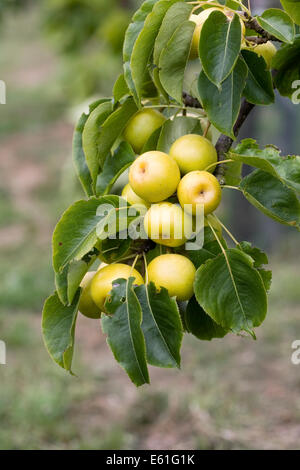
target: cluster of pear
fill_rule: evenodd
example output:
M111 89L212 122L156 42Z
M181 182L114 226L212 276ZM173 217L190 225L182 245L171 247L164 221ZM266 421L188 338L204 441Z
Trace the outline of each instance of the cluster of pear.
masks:
M146 213L144 220L144 228L148 237L158 244L173 248L183 245L193 232L195 224L194 218L199 204L203 206L206 218L217 208L221 200L221 188L213 173L217 159L217 153L210 140L202 136L191 134L185 135L176 140L171 147L168 154L158 151L142 152L144 146L154 131L163 125L165 118L161 113L151 108L145 108L132 117L124 132L124 139L130 143L138 157L130 167L128 184L123 188L122 195L131 205L144 206ZM101 264L98 272L88 272L81 283L82 291L79 307L80 312L90 318L99 318L105 310L105 303L115 279L134 277L136 285L144 284L144 280L141 274L130 266L121 262L108 265ZM171 296L180 301L188 300L193 294L193 284L196 270L192 262L186 257L177 253L168 253L156 257L149 263L147 271L147 281L155 284L157 288L165 287ZM213 11L222 11L231 22L234 12L228 8L213 7L204 10L199 14L192 14L190 18L196 25L192 40L190 55L191 60L198 58L199 43L203 24ZM242 36L242 48L252 50L264 58L268 69L277 50L271 41L259 45L251 44L245 39L246 31L244 21L240 17ZM218 232L223 231L214 218L209 221Z
M190 55L190 59L193 60L197 58L199 53L198 51L200 38L203 25L213 11L220 11L224 13L227 17L230 22L233 18L234 12L226 7L224 8L212 7L201 11L201 14L192 14L190 18L196 25L192 40ZM246 29L244 21L240 18L241 27L242 33L242 48L247 49L254 51L258 55L263 57L267 65L268 69L270 69L272 60L277 51L275 46L270 40L265 43L256 45L256 43L250 47L247 46L245 39Z
M221 188L219 182L212 173L217 161L217 153L211 141L201 135L189 134L177 139L170 148L169 154L158 151L149 151L138 156L129 169L129 183L123 188L122 195L130 205L145 206L144 226L147 236L158 244L173 248L183 245L192 234L195 226L195 215L200 204L206 216L217 208L221 200ZM172 252L155 257L149 264L147 270L147 281L155 284L158 289L165 287L171 297L175 297L179 301L186 301L193 296L193 284L196 270L193 264L186 256ZM108 265L100 265L99 271L87 273L81 284L82 292L79 309L88 318L99 318L105 310L105 302L115 280L119 278L127 279L134 276L136 285L144 284L144 279L140 273L127 264L115 263ZM165 117L157 111L148 108L140 111L130 120L124 133L124 138L129 142L136 152L140 153L151 134L165 121Z

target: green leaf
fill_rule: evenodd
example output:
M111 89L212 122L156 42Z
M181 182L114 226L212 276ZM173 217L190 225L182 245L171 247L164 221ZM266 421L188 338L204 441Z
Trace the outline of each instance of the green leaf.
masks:
M145 153L149 151L156 150L157 148L159 138L161 133L162 127L160 127L154 131L149 138L145 144L141 152L141 154Z
M271 73L266 68L266 63L263 57L258 56L255 52L247 50L242 50L242 55L247 65L248 69L248 75L246 85L243 93L247 100L251 103L261 105L266 105L270 104L274 102L275 98Z
M73 161L77 175L84 190L87 196L93 196L92 181L90 172L85 159L85 155L83 150L82 135L84 127L88 119L88 115L82 114L75 128L73 136Z
M159 69L160 68L156 67L152 70L152 79L155 86L158 92L164 99L166 103L169 103L170 101L169 96L166 91L163 87L160 80L159 73Z
M300 25L300 4L299 0L280 0L282 5L285 10L290 16L296 24Z
M88 271L91 266L97 260L97 255L93 254L87 262L83 260L78 261L74 261L70 263L68 271L68 303L71 304L76 294L78 288L83 278Z
M124 77L128 87L131 93L137 101L137 95L132 77L130 63L132 53L134 45L140 33L143 28L144 22L148 15L152 10L155 4L159 0L147 0L142 3L141 7L137 10L132 19L132 21L129 25L125 34L123 49L123 57Z
M232 162L224 164L224 177L226 185L237 186L241 182L242 176L242 163L237 161L233 162Z
M99 161L100 157L99 153L99 145L100 129L102 125L107 118L111 113L113 109L111 101L106 101L99 104L90 114L87 120L83 129L82 136L82 143L83 149L85 156L87 165L89 169L93 183L93 185L96 181L96 178L98 174L100 165Z
M207 114L208 118L218 130L224 134L229 136L234 139L233 127L237 119L240 108L241 96L246 83L247 73L247 68L244 62L239 59L231 74L229 76L222 84L220 92L217 87L211 82L203 71L199 74L198 89L202 104ZM213 12L209 17L210 18L212 16Z
M262 170L269 173L300 194L300 156L290 156L284 157L280 155L280 151L273 146L268 146L262 149L261 150L255 140L251 139L244 139L234 150L230 150L228 154L229 158L239 161Z
M252 246L250 242L243 241L236 247L242 251L247 254L252 258L254 262L254 266L259 273L263 281L266 292L270 290L272 279L272 272L264 269L262 266L268 264L268 257L263 251L258 248Z
M168 42L171 38L175 30L185 21L189 19L193 6L182 2L177 2L169 8L163 19L159 32L156 37L153 55L153 63L158 66L161 53L164 48Z
M80 295L80 290L79 288L73 302L70 306L64 306L60 301L57 293L48 298L45 303L42 316L42 332L44 341L47 349L51 357L57 364L71 373L71 369L74 347L74 335Z
M113 185L119 177L131 164L135 159L135 155L130 145L126 142L122 142L112 155L109 155L106 159L103 167L103 171L99 175L97 179L96 191L97 195L105 195L109 193Z
M146 343L146 348L147 360L149 364L159 367L180 367L180 350L183 334L183 329L177 304L175 300L170 298L167 290L163 288L157 294L155 285L151 282L149 286L142 285L134 289L140 303L143 314L142 328Z
M141 326L142 318L142 313L140 305L132 286L134 278L132 277L127 280L121 279L114 281L114 285L109 298L105 304L105 309L112 316L106 316L102 318L102 327L104 332L107 336L107 341L113 353L115 358L125 370L132 381L137 387L149 382L149 378L146 360L146 351L145 342Z
M201 123L197 118L182 116L178 116L173 119L169 119L163 124L157 144L157 150L168 153L172 145L178 138L187 134L198 134L202 135Z
M191 260L196 268L197 269L209 259L211 259L219 255L222 251L219 244L215 238L213 233L209 227L204 227L204 241L203 248L199 250L186 250L183 254ZM225 249L227 249L227 245L224 239L218 234L221 243Z
M253 259L255 268L259 268L263 265L269 264L268 263L268 258L266 254L261 250L259 248L253 247L251 243L246 241L242 241L237 247L239 249L243 252L249 255Z
M274 80L275 85L279 92L282 96L286 96L291 98L295 90L293 86L293 82L300 79L300 70L299 66L300 56L300 36L297 35L293 44L292 45L286 44L278 50L272 61L272 68L277 70Z
M275 8L271 8L264 11L261 16L255 17L261 27L270 34L274 36L283 42L292 43L294 39L295 35L295 29L294 24L290 16L285 12L279 9Z
M287 225L294 226L299 230L300 216L300 204L295 192L283 184L281 181L270 174L260 170L256 170L243 179L240 185L242 191L247 200L266 215L280 223Z
M120 74L114 85L113 90L113 95L116 102L118 102L123 98L129 95L131 93L130 92L124 77L124 74Z
M264 268L258 268L257 270L259 273L262 279L266 292L268 293L270 290L272 282L272 271L263 269Z
M55 273L55 282L57 293L61 302L65 305L69 305L72 303L78 288L84 276L95 261L97 257L97 253L91 252L84 260L74 261L67 264L61 272Z
M55 282L56 292L58 296L60 301L63 305L67 305L68 303L68 288L67 277L68 273L69 265L66 265L62 271L60 272L55 273Z
M217 241L213 241L211 242L200 250L195 250L187 251L186 254L188 258L192 261L196 268L197 269L209 259L216 257L221 251L220 247Z
M243 3L239 0L220 0L219 3L223 5L225 5L230 8L234 10L238 10L241 9L241 3Z
M139 100L141 99L142 95L143 85L145 81L145 72L147 72L147 68L153 49L156 37L159 31L163 19L167 11L173 3L179 0L159 0L147 17L140 33L134 45L132 52L130 63L132 77Z
M113 207L119 207L121 198L117 196L105 196L98 199L92 198L87 201L83 200L78 201L68 208L62 216L55 229L53 236L53 265L55 272L60 272L69 263L74 260L80 260L94 248L98 240L96 230L97 226L107 215L97 215L98 208L102 205L107 205Z
M109 238L114 239L119 232L121 233L127 230L128 226L136 219L142 217L137 207L132 209L125 199L120 197L111 195L112 196L105 196L102 198L116 198L118 205L113 204L107 207L107 210L104 205L103 208L106 213L104 217L98 222L96 231L99 241ZM124 236L127 238L127 231Z
M99 257L102 262L109 264L116 262L122 259L129 251L131 244L131 239L128 238L124 239L115 238L117 239L111 239L107 238L101 242L99 249L100 250Z
M189 21L185 21L177 28L160 55L159 66L160 71L159 76L162 85L168 94L175 99L178 103L182 103L182 97L183 85L185 70L190 51L192 38L195 27L195 23Z
M252 329L260 325L265 318L267 311L267 296L261 276L253 266L253 261L249 256L236 249L230 249L214 258L209 260L197 270L194 285L195 294L198 302L209 316L218 324L224 328L229 329L235 332L239 332L243 330L253 335Z
M109 154L114 144L117 139L122 133L131 117L136 113L138 109L132 97L128 97L124 103L111 114L109 116L102 125L98 140L98 161L100 165L102 169L106 158Z
M199 339L202 340L210 341L214 338L222 338L229 332L220 326L208 315L205 312L202 308L198 303L194 295L189 301L186 309L185 316L186 327L188 332L192 334Z
M220 89L222 83L231 73L238 58L241 46L241 40L242 34L239 16L235 14L231 22L221 11L213 11L203 25L201 32L199 47L199 53L204 71L209 80Z

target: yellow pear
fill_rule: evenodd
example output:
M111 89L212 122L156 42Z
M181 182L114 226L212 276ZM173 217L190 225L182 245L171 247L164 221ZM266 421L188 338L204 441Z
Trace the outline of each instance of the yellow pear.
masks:
M79 305L79 311L85 316L89 318L96 319L100 318L101 314L101 310L99 308L94 302L91 296L91 284L96 272L88 272L84 277L80 285L82 289Z
M204 209L204 216L214 211L219 205L221 201L221 188L219 183L215 176L206 171L193 171L184 176L180 182L177 192L179 201L184 210L194 215L198 214L197 205L203 205Z
M189 214L185 214L179 204L173 204L169 202L162 202L157 204L153 204L146 214L144 221L144 228L149 238L159 244L171 247L177 247L182 245L191 237L193 230L193 219Z
M140 153L151 135L157 129L164 123L166 119L161 113L156 110L152 109L143 109L135 114L130 120L125 129L124 133L124 137L127 142L131 145L136 153Z
M216 150L211 141L204 137L196 134L187 134L177 139L170 148L170 155L177 163L182 174L185 174L195 170L204 170L210 165L217 162L218 158ZM212 173L214 170L214 166L208 170Z
M171 297L175 297L180 301L185 301L189 299L194 295L193 286L196 270L192 262L184 256L177 254L166 254L154 258L150 263L148 267L148 280L154 282L157 288L163 287L167 289Z
M143 205L147 207L150 207L150 203L149 203L141 198L134 192L129 183L123 188L121 195L124 198L128 201L129 204L134 205Z
M137 158L130 167L129 176L129 183L134 192L142 199L149 202L160 202L170 197L176 190L180 180L180 171L175 160L167 154L159 151L151 151L145 153Z
M267 43L257 45L252 49L258 56L262 56L267 64L267 69L271 69L272 60L276 53L277 53L277 49L271 41L265 42Z
M98 270L93 279L91 285L91 295L94 302L98 307L101 311L105 311L104 309L104 305L107 297L112 288L112 284L114 280L119 279L128 279L130 276L135 278L134 284L140 285L144 283L144 280L139 272L128 265L120 263L116 263L114 264L108 265Z

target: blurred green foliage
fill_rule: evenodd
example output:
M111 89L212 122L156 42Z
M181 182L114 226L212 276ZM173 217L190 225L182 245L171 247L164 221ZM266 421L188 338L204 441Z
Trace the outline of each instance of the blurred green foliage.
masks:
M122 45L125 32L130 20L133 10L139 2L138 1L106 0L44 0L43 9L43 27L48 37L63 59L62 80L66 96L74 102L79 102L92 95L99 93L111 93L112 83L121 69L122 62L121 57Z

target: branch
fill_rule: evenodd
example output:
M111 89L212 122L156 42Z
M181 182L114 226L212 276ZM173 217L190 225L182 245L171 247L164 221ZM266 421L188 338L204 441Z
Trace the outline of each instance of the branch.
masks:
M264 37L252 36L247 36L245 39L249 42L250 42L254 43L258 45L259 44L264 44L268 42L270 40Z
M197 98L192 97L192 96L187 93L183 91L183 95L182 93L184 105L187 107L202 109L202 107L200 103Z
M254 104L250 103L244 99L242 102L240 110L239 115L233 129L235 137L237 137L240 129L250 113L255 106ZM233 143L233 139L230 137L222 134L219 138L216 144L216 148L218 156L218 161L221 161L225 159L225 155L231 147ZM223 165L217 165L215 172L215 176L222 180L224 176L224 169Z
M255 105L248 102L244 99L242 102L239 114L236 122L233 129L234 134L237 138L237 136L241 127ZM222 134L219 138L216 144L216 148L218 156L218 161L221 161L225 159L225 155L231 147L233 142L232 138ZM185 92L183 92L183 99L185 106L189 107L198 108L203 108L198 100L198 99L191 96ZM222 181L224 174L224 169L223 165L217 165L215 172L215 175Z
M261 27L256 19L252 17L246 12L244 12L244 16L245 16L247 20L245 23L246 28L255 31L262 36L265 40L264 42L271 41L283 42L271 34L270 34Z
M257 44L262 44L271 41L283 42L271 34L270 34L261 27L255 17L251 17L247 12L243 12L247 21L245 23L246 28L256 31L261 36L259 37L252 36L246 38L247 40ZM255 105L248 102L244 99L242 102L239 115L233 129L236 138L241 127L254 107ZM218 154L218 161L224 160L226 154L234 143L232 138L222 134L219 138L215 146ZM183 92L183 101L186 107L198 108L202 108L202 107L199 101L185 92ZM217 165L214 175L222 182L224 175L224 165Z

